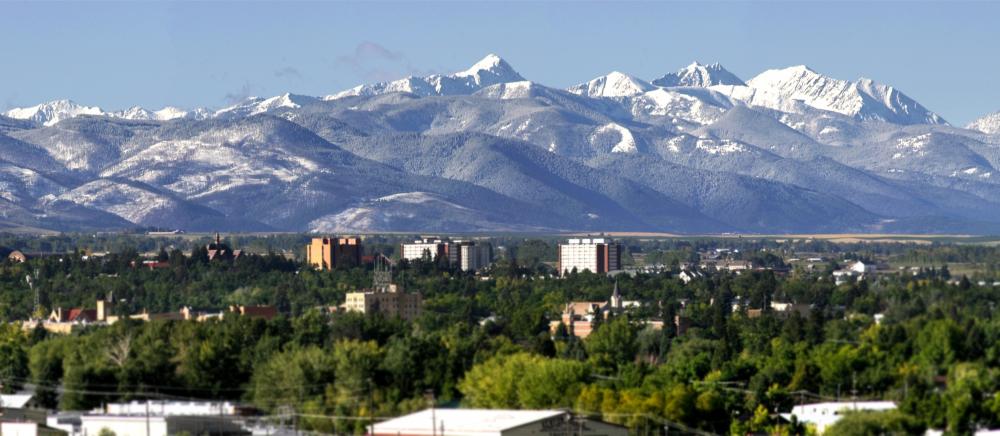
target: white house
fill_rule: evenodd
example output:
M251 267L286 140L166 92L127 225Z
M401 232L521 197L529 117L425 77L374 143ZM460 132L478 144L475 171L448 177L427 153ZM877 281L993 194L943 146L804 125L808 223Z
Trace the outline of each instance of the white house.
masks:
M703 277L703 273L696 270L682 270L678 276L683 283L687 284L696 279Z
M793 407L790 413L781 413L782 418L790 421L793 416L800 422L813 425L818 433L822 433L831 425L837 422L846 412L863 411L882 411L895 410L897 407L895 403L890 401L853 401L849 402L828 402L798 405Z
M875 264L869 263L866 264L862 261L854 261L856 262L849 263L846 269L855 273L860 274L874 273L876 270Z

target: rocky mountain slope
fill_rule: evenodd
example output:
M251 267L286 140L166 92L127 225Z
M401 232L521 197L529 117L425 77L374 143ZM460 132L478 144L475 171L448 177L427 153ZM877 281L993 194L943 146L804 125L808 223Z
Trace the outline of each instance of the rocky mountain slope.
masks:
M663 231L687 233L726 232L1000 232L1000 141L995 114L963 128L955 127L895 88L865 79L846 81L830 78L802 66L767 71L745 82L718 64L693 64L649 82L618 71L563 90L527 80L502 58L491 54L464 71L360 86L324 97L289 94L247 100L220 110L174 108L109 111L64 100L6 111L0 118L0 229L14 227L63 230L116 229L140 225L198 230L377 231Z

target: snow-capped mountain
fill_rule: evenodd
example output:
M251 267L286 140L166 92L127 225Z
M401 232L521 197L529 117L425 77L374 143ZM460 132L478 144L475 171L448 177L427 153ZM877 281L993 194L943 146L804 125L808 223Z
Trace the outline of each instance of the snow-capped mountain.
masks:
M283 108L292 109L296 109L301 107L319 101L314 97L285 93L285 94L268 98L254 97L249 97L244 101L232 106L218 110L212 115L215 117L245 117Z
M795 112L800 104L816 109L838 113L862 120L877 120L900 124L948 124L942 118L891 86L880 84L864 78L852 82L830 78L820 74L803 65L788 68L768 70L751 79L746 86L736 86L718 85L711 88L747 104L785 111Z
M564 90L526 80L500 57L491 54L464 71L362 86L325 98L290 94L248 99L218 111L165 108L155 112L138 107L112 112L64 101L8 111L0 120L0 230L16 226L62 230L105 229L144 225L200 230L367 231L595 231L618 230L689 232L1000 232L1000 135L1000 115L990 115L959 129L893 88L864 79L850 82L830 78L803 67L767 71L745 83L718 65L693 64L650 83L618 71Z
M206 109L200 108L190 111L171 106L168 106L156 111L151 111L139 106L134 107L121 111L105 114L111 117L132 120L138 120L167 121L177 119L205 119L213 114Z
M369 96L380 95L395 92L409 92L420 96L441 95L461 95L470 94L485 87L497 84L524 81L525 79L510 66L505 60L494 54L490 54L485 57L467 69L450 75L433 75L421 78L415 77L408 77L394 81L358 86L323 98L327 101L352 96Z
M627 74L615 71L608 74L580 84L568 88L569 92L580 95L591 97L624 97L638 95L651 90L655 88L652 84Z
M977 119L967 125L966 128L989 134L1000 134L1000 112L996 112Z
M45 103L30 107L22 108L16 108L6 111L4 115L11 118L30 121L45 126L50 126L55 124L64 119L72 118L81 115L104 115L104 112L98 107L92 107L80 105L70 100L56 100L51 102Z
M745 84L742 80L732 73L727 70L719 63L715 63L708 65L704 65L694 61L693 63L682 69L676 72L668 73L660 78L652 81L652 84L664 87L675 87L679 86L690 87L708 87L716 85L721 85L744 86Z

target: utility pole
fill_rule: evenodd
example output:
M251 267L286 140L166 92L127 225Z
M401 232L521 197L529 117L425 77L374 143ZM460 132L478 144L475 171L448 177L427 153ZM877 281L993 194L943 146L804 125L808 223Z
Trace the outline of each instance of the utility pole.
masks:
M147 398L145 406L145 412L146 436L150 436L150 400Z
M0 394L0 436L2 436L3 418L4 415L3 410L3 401L2 394ZM1 380L0 382L0 393L2 393L4 386Z
M371 378L369 376L368 381L368 411L369 423L368 434L370 435L374 434L374 422L373 399L373 383Z
M431 426L432 436L437 436L436 420L435 409L435 402L436 402L433 390L428 389L425 394L430 404L432 421Z

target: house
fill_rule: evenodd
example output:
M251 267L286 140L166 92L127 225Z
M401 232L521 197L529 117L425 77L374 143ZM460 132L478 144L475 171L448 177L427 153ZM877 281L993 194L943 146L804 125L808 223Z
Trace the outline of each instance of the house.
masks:
M678 277L683 283L687 284L694 280L704 277L704 274L699 271L695 270L682 270L678 276Z
M225 260L235 260L242 256L242 250L234 250L222 242L220 234L216 234L215 242L206 245L207 252L209 261L220 259Z
M97 321L97 310L95 309L71 308L65 311L60 307L53 310L48 317L48 321L54 323L70 323L83 324L92 323Z
M0 398L0 435L9 436L36 436L41 435L48 436L65 435L64 432L46 426L47 414L45 410L37 408L32 404L33 394L2 394Z
M853 272L859 274L865 274L872 273L876 272L876 265L872 263L866 263L862 261L855 261L847 264L845 269Z
M815 426L817 432L821 434L830 426L837 422L846 412L861 411L884 411L895 410L897 407L895 403L890 401L853 401L849 402L830 402L806 404L794 406L790 413L781 413L781 417L790 421L794 415L798 422Z
M808 304L804 304L791 302L787 302L771 301L770 304L772 310L778 314L789 315L797 313L803 317L807 317L811 315L812 306Z
M860 274L853 270L847 269L842 270L837 270L832 273L836 285L841 285L847 283L851 281L860 281L864 279L864 274Z
M373 424L368 434L375 436L424 436L444 435L455 436L497 436L530 435L626 436L628 432L626 428L596 420L574 416L565 411L557 410L510 410L488 409L429 409Z

